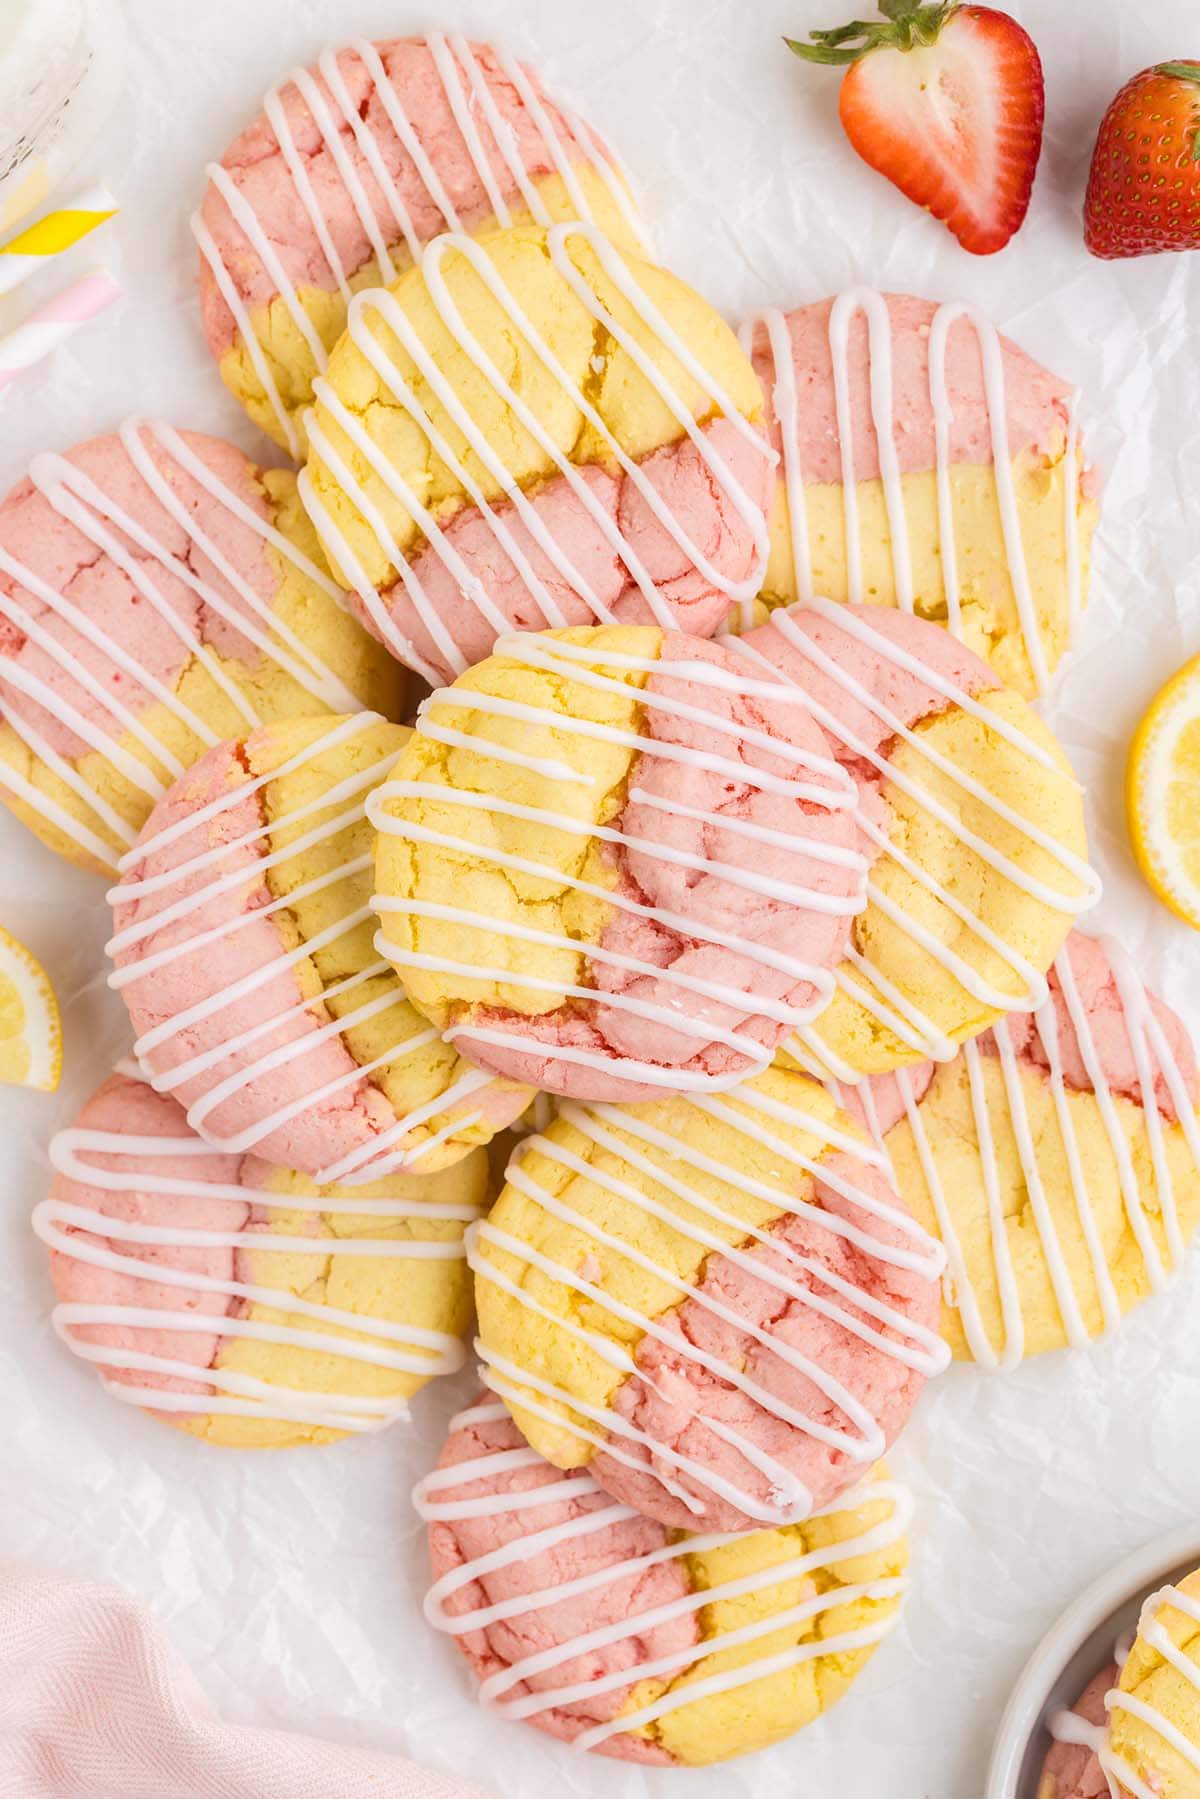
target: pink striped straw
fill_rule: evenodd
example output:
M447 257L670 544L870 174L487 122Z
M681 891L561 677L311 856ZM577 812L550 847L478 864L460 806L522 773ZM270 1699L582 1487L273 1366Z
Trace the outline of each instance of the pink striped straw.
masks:
M120 296L122 290L116 278L107 270L99 269L80 278L34 311L6 337L0 339L0 389L54 350L82 325L102 312Z

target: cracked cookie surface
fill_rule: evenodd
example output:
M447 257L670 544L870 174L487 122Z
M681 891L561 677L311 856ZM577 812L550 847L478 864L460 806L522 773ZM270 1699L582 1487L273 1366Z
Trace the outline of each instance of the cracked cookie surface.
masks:
M585 1473L557 1471L528 1450L502 1407L483 1401L455 1418L435 1473L420 1483L413 1497L428 1527L434 1583L425 1610L435 1627L452 1635L480 1682L483 1702L577 1747L649 1766L701 1765L760 1750L802 1729L843 1695L897 1617L909 1552L905 1533L912 1503L882 1468L821 1518L724 1542L672 1532L609 1501Z
M170 782L214 744L263 720L366 708L399 715L403 673L342 607L288 471L257 469L236 446L150 420L131 420L117 432L82 443L65 456L41 455L0 505L0 797L50 848L82 866L110 874Z
M887 1450L925 1384L950 1358L936 1331L943 1252L897 1197L883 1156L835 1105L823 1087L777 1064L718 1099L677 1096L631 1107L563 1101L553 1123L521 1145L509 1166L505 1188L472 1243L481 1357L489 1385L508 1405L529 1442L559 1468L583 1467L608 1493L665 1524L697 1530L741 1530L802 1520L846 1490Z
M620 166L596 133L547 94L537 75L499 48L440 33L328 49L313 68L293 73L268 94L264 111L235 139L209 173L209 185L192 230L198 242L201 309L205 334L224 381L262 430L299 457L304 451L304 410L312 400L312 385L344 327L351 293L395 278L431 238L448 229L473 233L556 219L589 219L634 250L642 244L641 227Z
M347 718L286 721L216 747L179 781L152 814L122 882L114 891L113 983L123 993L138 1039L138 1052L160 1086L180 1097L197 1132L224 1148L258 1153L331 1180L386 1166L436 1168L463 1155L517 1117L529 1100L524 1089L473 1070L413 1009L398 978L374 948L370 911L372 835L364 804L409 735L405 729L364 713Z
M379 948L393 960L415 1004L480 1065L556 1092L606 1099L649 1097L668 1088L715 1089L766 1063L782 1035L825 1005L851 916L862 903L862 858L855 849L855 790L795 694L778 682L757 682L719 645L648 627L598 627L504 638L495 655L428 700L394 772L369 805L379 832L377 864Z
M976 309L860 288L786 314L775 310L754 317L744 331L766 396L771 440L782 456L771 519L771 552L760 601L749 617L815 593L831 600L898 607L948 627L1016 692L1031 698L1048 685L1086 603L1091 542L1099 514L1099 479L1084 457L1077 393L995 329Z
M757 379L734 335L708 304L669 272L624 253L590 228L514 229L471 242L441 238L390 289L357 298L310 417L310 453L300 489L329 558L354 596L359 615L401 659L436 685L485 657L505 629L629 621L710 635L737 601L755 593L765 558L773 458L760 429L762 398Z
M889 1151L900 1192L916 1217L947 1244L949 1270L941 1327L956 1356L1008 1369L1027 1356L1087 1342L1113 1329L1127 1311L1167 1283L1200 1219L1200 1133L1196 1054L1184 1024L1143 982L1126 951L1112 938L1097 940L1075 931L1050 969L1048 1002L1035 1013L1019 1012L966 1046L950 1064L929 1064L869 1082L866 1114ZM865 1097L846 1087L845 1102L862 1115Z
M431 1378L459 1367L471 1306L462 1235L487 1200L487 1157L482 1148L434 1175L397 1174L353 1187L319 1187L309 1178L257 1158L212 1150L193 1135L179 1104L153 1090L132 1067L114 1072L50 1148L55 1179L33 1222L49 1248L51 1273L60 1306L55 1322L68 1345L95 1365L110 1392L212 1443L241 1447L281 1447L328 1442L351 1432L374 1431L404 1414L406 1400Z

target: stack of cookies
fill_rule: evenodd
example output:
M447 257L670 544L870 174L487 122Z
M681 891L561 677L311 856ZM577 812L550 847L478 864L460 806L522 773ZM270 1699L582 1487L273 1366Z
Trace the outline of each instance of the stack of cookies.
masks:
M112 880L111 984L129 1006L132 1050L51 1148L54 1181L34 1220L50 1252L58 1333L115 1395L217 1445L313 1445L401 1421L417 1388L462 1366L473 1327L485 1393L457 1418L415 1501L431 1529L430 1624L456 1638L490 1707L585 1748L652 1765L703 1763L763 1747L810 1721L849 1686L894 1621L905 1589L910 1501L881 1460L952 1353L994 1369L1099 1336L1172 1275L1200 1213L1197 1059L1185 1027L1144 985L1120 945L1074 928L1097 897L1078 782L1036 707L1083 611L1097 501L1071 391L969 308L858 289L733 329L653 256L622 165L591 128L505 52L439 35L345 48L288 77L209 174L195 230L204 329L224 382L296 469L259 468L233 447L151 417L33 465L0 508L0 795L54 851Z

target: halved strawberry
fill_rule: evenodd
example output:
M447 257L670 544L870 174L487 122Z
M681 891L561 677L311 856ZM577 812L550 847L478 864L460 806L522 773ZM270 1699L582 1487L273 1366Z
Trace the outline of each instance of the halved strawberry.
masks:
M1200 249L1200 61L1184 60L1150 67L1131 79L1112 102L1101 124L1092 160L1085 204L1085 243L1092 254L1102 258L1127 257L1162 251Z
M987 7L908 0L880 0L881 22L856 21L834 30L810 32L811 43L785 40L796 55L811 62L847 67L838 104L842 125L858 154L919 205L944 222L965 249L977 254L992 254L1007 243L1026 217L1041 146L1044 115L1044 84L1040 56L1031 38L1011 16Z

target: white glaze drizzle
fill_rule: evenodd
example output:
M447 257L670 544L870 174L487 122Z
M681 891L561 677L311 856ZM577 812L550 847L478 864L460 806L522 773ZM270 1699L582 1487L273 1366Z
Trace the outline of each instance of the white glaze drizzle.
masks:
M975 1041L964 1046L995 1281L1000 1303L1003 1340L997 1348L984 1325L979 1294L969 1274L949 1198L908 1070L894 1073L927 1193L947 1252L949 1276L968 1346L978 1364L1009 1371L1023 1359L1025 1344L1022 1302L997 1183L995 1143L997 1128L1012 1132L1033 1221L1069 1345L1079 1348L1092 1341L1047 1198L1048 1171L1039 1159L1038 1140L1006 1020L992 1027L1005 1093L997 1117L993 1117L982 1072L986 1055ZM1117 1171L1125 1214L1152 1291L1161 1292L1174 1272L1183 1249L1178 1203L1163 1140L1164 1122L1154 1095L1165 1084L1198 1176L1200 1172L1200 1130L1183 1071L1150 1007L1147 992L1127 952L1113 938L1099 940L1113 971L1137 1071L1154 1174L1153 1194L1168 1244L1169 1264L1165 1266L1149 1224L1146 1199L1070 962L1070 939L1053 966ZM1121 1308L1105 1253L1068 1098L1056 1011L1050 998L1034 1012L1037 1046L1054 1106L1057 1136L1069 1173L1069 1187L1107 1335L1120 1322Z
M974 332L982 364L984 398L1007 571L1022 641L1036 690L1043 693L1051 678L1025 551L1009 441L1004 347L997 329L973 306L950 302L936 307L928 331L928 387L933 416L939 549L949 629L962 639L963 623L951 476L950 436L954 415L947 375L948 344L953 327L963 322ZM915 577L899 457L893 387L893 324L884 294L858 286L837 296L830 311L829 334L841 470L848 600L863 604L862 539L850 393L850 329L858 315L866 318L871 421L876 437L897 604L911 614L915 608ZM791 336L786 315L774 307L756 315L743 327L742 342L749 353L761 331L771 357L774 411L779 426L797 599L810 602L814 587L799 431L799 395ZM1072 625L1082 612L1082 556L1079 514L1078 393L1071 393L1067 409L1063 519L1068 620ZM743 628L752 623L752 606L743 606Z
M1097 1756L1106 1738L1106 1727L1102 1724L1092 1724L1073 1710L1064 1708L1051 1713L1046 1720L1046 1729L1054 1742L1087 1748Z
M764 1183L727 1161L698 1150L685 1132L669 1135L628 1107L560 1102L559 1114L602 1158L617 1156L633 1178L612 1173L547 1134L524 1139L508 1168L507 1183L541 1210L588 1240L588 1254L575 1269L552 1260L487 1218L468 1233L469 1257L477 1282L489 1281L629 1377L639 1375L636 1361L607 1334L575 1324L571 1317L532 1298L527 1281L511 1278L487 1251L491 1248L541 1274L646 1338L662 1342L688 1363L743 1392L768 1414L866 1467L887 1448L882 1426L865 1403L840 1380L703 1288L705 1261L694 1282L680 1279L640 1246L569 1206L527 1171L534 1151L727 1263L830 1322L876 1351L927 1377L946 1368L950 1352L936 1331L915 1323L898 1307L783 1241L773 1226L790 1217L804 1218L872 1263L882 1286L888 1265L936 1279L946 1263L943 1250L900 1205L867 1193L853 1173L826 1166L825 1155L844 1155L867 1167L886 1168L886 1157L840 1128L745 1084L724 1099L704 1097L690 1103L760 1146L765 1142L786 1172L780 1184ZM609 1432L608 1442L584 1428L577 1433L626 1461L612 1437L640 1442L662 1463L681 1469L759 1522L781 1524L808 1515L812 1496L787 1467L718 1421L701 1415L700 1421L773 1483L766 1503L628 1422L611 1407L588 1407L564 1389L551 1387L485 1343L478 1344L485 1380L498 1394L527 1409L526 1383ZM708 1353L672 1327L674 1310L652 1317L610 1295L600 1278L602 1264L586 1273L601 1248L759 1344L812 1383L844 1426L797 1409L732 1363ZM787 1188L790 1182L821 1181L898 1236L893 1244ZM777 1208L776 1220L757 1227L709 1196L687 1172L694 1170ZM809 1155L771 1127L775 1118L814 1133L819 1146ZM704 1505L665 1481L699 1516Z
M731 395L703 366L615 248L595 228L563 223L549 228L546 240L555 269L591 317L623 351L656 392L705 463L715 485L752 537L756 565L741 582L724 575L693 538L560 360L501 276L488 248L457 231L431 241L419 259L425 287L446 330L498 399L539 446L636 585L654 622L669 629L676 617L629 538L597 498L588 481L475 337L451 294L441 267L450 253L466 258L539 363L555 380L691 566L733 603L746 602L757 592L768 551L767 525L762 512L671 381L595 293L573 263L568 245L578 239L589 246L606 276L654 339L700 388L712 406L766 461L775 458L761 433L744 419ZM487 525L535 602L546 627L568 622L467 462L431 417L418 391L386 352L370 321L377 316L412 358L418 372L553 567L589 610L590 622L611 623L613 617L477 423L393 295L377 288L357 294L349 306L347 332L391 397L416 424ZM460 674L468 665L420 578L361 481L312 410L305 421L312 454L324 462L369 529L438 649L444 669L433 667L399 631L343 533L316 492L309 468L300 475L300 492L316 528L393 652L436 685L445 670ZM378 480L417 523L426 544L497 634L508 628L482 583L429 510L325 379L316 380L314 394Z
M1106 1739L1107 1727L1105 1723L1091 1723L1076 1710L1067 1707L1050 1712L1045 1721L1046 1731L1054 1742L1087 1748L1097 1756ZM1113 1658L1119 1674L1132 1651L1134 1637L1132 1632L1125 1632L1114 1643Z
M397 967L441 971L466 980L507 982L632 1013L704 1042L721 1042L761 1069L770 1058L756 1040L672 1005L493 967L482 960L454 960L409 949L386 933L386 919L397 915L453 921L466 929L586 955L590 962L635 972L684 994L711 998L741 1013L799 1027L829 1000L834 984L828 971L718 928L471 838L469 815L524 819L574 836L594 838L669 864L691 868L797 908L847 916L861 909L862 901L781 882L623 830L621 816L610 827L444 784L396 780L382 783L367 801L367 816L382 834L454 851L592 895L619 912L648 919L684 937L721 946L758 965L773 968L812 985L814 997L807 1005L787 1004L635 958L555 932L481 915L460 906L378 893L371 902L384 923L375 947ZM458 686L435 692L419 708L417 730L434 741L467 746L481 757L525 768L548 781L577 787L591 778L574 768L442 726L436 714L442 707L524 721L706 771L725 772L740 784L801 799L830 811L845 810L854 802L854 784L831 758L800 748L781 736L723 719L701 705L620 681L620 670L638 670L724 692L759 693L779 703L780 683L754 683L706 661L670 662L525 633L499 638L494 653L586 688L632 697L642 708L698 722L721 743L725 738L788 764L796 774L775 775L744 760L577 718L566 705L559 712ZM538 1040L467 1021L447 1033L494 1045L533 1048L548 1060L619 1069L639 1081L674 1089L728 1086L745 1077L745 1067L719 1077ZM793 849L860 874L865 860L847 849L737 821L737 834ZM422 798L462 808L465 834L458 837L394 814L393 802ZM656 797L649 803L668 814L696 818L717 831L727 828L723 816ZM636 784L636 764L629 799L648 799ZM601 674L587 664L615 669L618 675Z
M312 696L313 710L357 711L364 703L272 609L272 594L259 592L186 507L154 457L168 457L181 476L199 485L237 525L247 529L335 606L341 598L335 584L299 548L220 479L178 432L161 421L134 417L122 424L118 437L146 491L188 539L189 561L180 557L75 464L58 454L41 454L30 463L30 480L54 511L120 571L150 611L167 624L189 658L199 664L249 728L260 722L251 698L163 594L163 577L179 583ZM130 704L91 671L53 626L31 613L18 597L0 591L0 615L52 658L64 676L103 708L100 722L85 717L69 696L9 660L0 661L4 721L85 805L92 818L127 847L137 831L117 813L102 792L48 744L20 702L58 718L153 804L185 767L140 715L140 709L158 705L208 749L219 740L210 726L68 596L0 546L0 572L43 604L50 616L129 676L138 697ZM83 849L112 864L113 846L0 762L0 783L49 817ZM237 598L233 600L189 564L193 554L212 565Z
M193 1078L232 1062L266 1038L268 1046L210 1086L188 1107L188 1123L226 1153L246 1153L296 1116L437 1042L437 1033L412 1017L414 1027L368 1063L353 1065L335 1079L308 1090L232 1135L222 1136L214 1127L211 1114L225 1101L385 1011L405 1004L405 996L386 961L376 961L245 1029L225 1035L169 1067L156 1066L158 1051L320 950L344 938L370 918L369 907L356 901L371 859L367 854L348 858L297 889L205 931L197 930L162 949L129 958L109 976L109 986L121 991L151 980L162 967L222 941L322 889L346 887L346 909L324 932L280 953L229 987L212 989L194 1004L141 1035L134 1048L157 1092L171 1093ZM363 817L366 795L394 763L395 751L323 790L313 800L146 879L131 874L144 860L382 722L375 714L331 720L327 732L267 774L242 782L135 847L121 862L125 877L109 894L114 906L161 895L161 905L115 933L106 948L114 957L250 882L263 880L268 870L353 828ZM438 1094L317 1174L318 1184L367 1182L393 1170L415 1168L450 1136L470 1129L486 1115L485 1090L495 1086L492 1076L469 1068ZM387 989L293 1040L271 1047L280 1026L332 998L357 991L386 976ZM320 820L271 852L269 839L311 818ZM265 851L249 866L228 866L230 859L260 843ZM445 1111L454 1114L421 1141L412 1137ZM173 898L194 875L212 870L211 878Z
M177 1413L289 1419L352 1432L376 1431L407 1412L407 1401L344 1390L306 1392L222 1368L219 1358L206 1368L150 1352L85 1341L77 1332L106 1325L124 1332L198 1332L222 1339L247 1338L383 1370L431 1377L456 1371L465 1357L459 1338L399 1320L361 1315L307 1299L285 1287L207 1276L138 1256L137 1250L222 1248L265 1254L307 1254L316 1260L345 1255L419 1261L456 1261L466 1255L462 1238L418 1240L285 1235L272 1229L219 1230L121 1220L89 1205L51 1196L36 1206L31 1219L36 1234L53 1252L107 1272L179 1289L179 1310L126 1303L62 1302L51 1315L55 1331L74 1353L100 1368L182 1378L213 1388L212 1395L183 1394L104 1378L106 1390L139 1408ZM310 1195L157 1173L157 1163L181 1158L210 1165L228 1154L191 1135L173 1137L76 1127L59 1132L48 1147L51 1166L63 1178L111 1195L151 1193L186 1201L233 1201L267 1213L295 1213L470 1224L479 1208L462 1203L425 1201L402 1195L362 1198L319 1192ZM219 1293L230 1303L227 1315L201 1312L185 1299ZM311 1329L269 1316L252 1318L241 1309L252 1306L314 1321ZM116 1071L132 1081L146 1078L135 1062L122 1062Z
M1171 1584L1150 1595L1143 1604L1137 1637L1162 1658L1200 1695L1200 1664L1176 1644L1159 1615L1168 1606L1200 1626L1200 1599ZM1104 1700L1111 1724L1113 1712L1122 1712L1142 1722L1198 1774L1200 1774L1200 1744L1186 1735L1158 1707L1117 1687L1109 1691ZM1151 1786L1112 1746L1107 1732L1097 1752L1101 1766L1115 1799L1161 1799L1161 1785Z
M325 214L288 121L282 93L290 84L300 93L371 247L371 257L385 283L421 256L422 240L388 165L388 145L353 103L339 57L356 56L370 77L372 93L447 229L464 228L438 166L438 142L426 143L415 128L374 44L360 38L341 51L326 48L316 65L325 93L310 71L297 67L264 97L263 111L334 285L348 303L358 268L346 269L338 255ZM544 226L552 222L537 184L546 176L531 177L471 44L459 34L432 33L424 38L471 163L499 227L513 222L507 199L520 200L536 222ZM644 241L623 168L574 115L555 105L569 133L565 141L524 70L511 56L493 48L499 66L519 94L553 172L560 177L580 219L591 219L588 199L575 171L584 164L598 176L636 241ZM228 207L250 251L266 271L319 372L327 366L327 352L261 220L229 172L215 162L206 167L207 178ZM300 439L253 321L202 213L191 218L192 232L219 290L293 457L301 458ZM344 136L346 127L387 208L376 212ZM491 149L478 127L480 117L486 125Z
M649 1679L674 1679L702 1660L812 1620L817 1632L824 1614L841 1605L901 1599L909 1583L903 1574L833 1588L744 1626L726 1629L682 1651L620 1667L615 1673L509 1698L505 1696L532 1678L722 1601L747 1597L901 1543L912 1517L912 1498L904 1487L881 1481L858 1487L817 1515L836 1518L879 1503L888 1506L887 1517L841 1540L735 1579L631 1614L512 1663L481 1683L480 1700L510 1719L526 1718ZM446 1608L458 1593L494 1571L636 1518L633 1509L610 1501L567 1522L539 1528L533 1516L526 1534L447 1573L432 1586L425 1600L425 1616L436 1629L457 1638L511 1618L529 1618L568 1599L635 1578L661 1564L711 1552L737 1539L724 1533L664 1540L661 1546L592 1570L552 1588L519 1594L457 1614ZM536 1488L506 1493L503 1480L514 1470L545 1464L534 1450L488 1450L481 1456L433 1472L418 1483L412 1499L426 1524L485 1516L533 1514L568 1500L602 1496L586 1473L566 1474ZM648 1724L686 1705L742 1687L817 1657L845 1655L874 1645L891 1629L898 1610L855 1630L821 1636L780 1653L761 1655L729 1671L669 1690L633 1713L624 1713L584 1731L573 1741L576 1749L592 1749L624 1731ZM452 1419L451 1432L504 1419L504 1406L483 1403ZM490 1486L469 1500L445 1499L442 1495L477 1480Z
M1061 775L1061 769L1044 747L951 681L874 629L862 614L815 597L807 605L776 611L758 638L774 630L785 645L798 651L854 703L863 707L934 770L951 779L963 795L983 803L999 824L1018 830L1029 845L1050 855L1074 888L1074 892L1035 877L983 835L970 829L916 776L898 771L884 750L874 750L823 703L807 694L809 710L837 746L866 764L944 826L996 876L1046 907L1075 916L1100 898L1100 880L1090 866L913 729L818 644L799 622L805 611L814 612L894 668L914 675L1037 765ZM863 816L860 827L881 856L894 860L1026 984L1023 992L1014 994L991 984L973 966L882 892L878 881L868 878L868 901L905 932L978 1003L1004 1012L1040 1007L1048 993L1044 975L900 845L891 843L887 830ZM891 983L884 969L852 945L836 981L849 996L920 1055L939 1061L951 1060L959 1046ZM861 1077L826 1048L819 1023L803 1027L787 1046L802 1066L820 1078L853 1081ZM761 649L736 636L720 640L759 668L789 682L792 678ZM870 986L855 978L854 969L866 976Z

